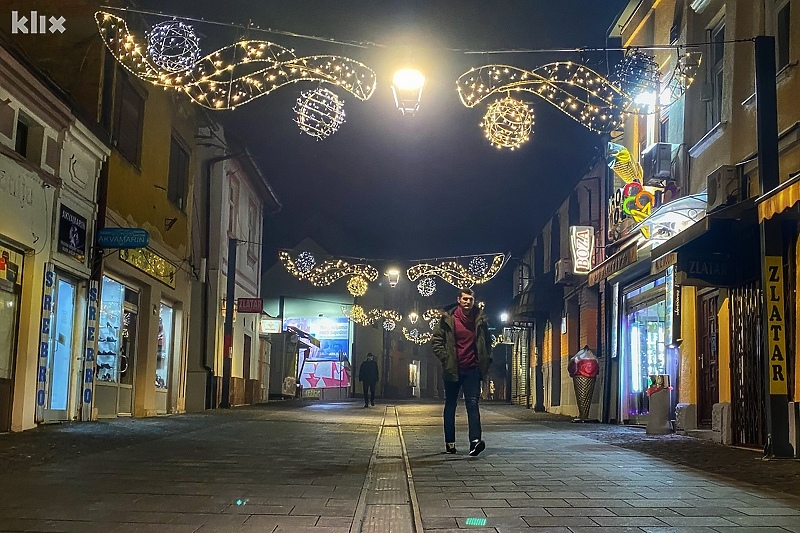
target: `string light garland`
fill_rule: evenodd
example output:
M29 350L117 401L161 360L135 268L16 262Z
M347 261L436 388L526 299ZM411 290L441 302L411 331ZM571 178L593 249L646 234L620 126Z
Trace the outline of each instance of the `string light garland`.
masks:
M417 286L418 292L424 297L430 297L435 293L436 289L436 285L435 280L431 277L426 277L421 279Z
M487 111L480 125L484 130L485 135L492 145L501 148L509 148L513 150L518 147L529 139L534 121L533 114L527 104L509 96L494 102L488 106Z
M409 280L414 281L421 277L439 276L443 280L460 289L470 288L475 285L484 283L492 279L502 268L506 261L506 254L495 254L492 258L490 264L482 276L475 276L471 274L467 268L455 261L445 261L435 265L424 263L418 264L411 267L407 270L407 276Z
M416 328L409 331L406 327L403 327L402 330L404 337L408 340L417 344L421 345L431 341L433 335L429 332L422 333Z
M347 283L347 288L351 295L355 297L359 297L364 295L367 291L368 287L368 283L363 277L359 276L352 276Z
M192 26L176 20L162 22L154 26L147 36L148 43L147 48L148 57L160 68L169 72L183 72L189 69L199 60L201 50L199 40Z
M431 330L435 330L439 323L440 319L441 318L435 318L428 321L429 326Z
M376 85L376 75L369 67L355 60L335 55L320 55L297 57L292 51L269 41L243 40L224 47L200 59L183 71L175 72L162 68L147 55L144 45L130 32L124 19L99 10L95 16L100 34L111 53L124 67L141 79L157 85L182 90L197 104L214 110L231 109L250 102L287 84L300 81L315 81L333 84L349 92L360 100L367 100L374 92Z
M299 279L306 280L318 287L330 285L339 279L346 276L357 276L363 278L368 281L373 282L378 278L378 271L370 265L364 264L351 264L341 259L330 259L325 261L319 265L314 264L309 268L307 261L303 266L306 270L300 270L288 251L279 251L279 258L287 271Z
M381 319L385 319L383 325L385 329L394 329L394 326L387 328L386 322L389 321L395 323L402 321L402 315L396 311L388 309L373 309L367 312L362 306L356 304L350 307L342 306L342 314L350 320L363 326L369 326Z
M344 102L334 93L326 88L320 87L312 91L303 91L298 99L294 110L297 115L295 120L301 131L313 137L317 140L321 140L335 133L345 121Z

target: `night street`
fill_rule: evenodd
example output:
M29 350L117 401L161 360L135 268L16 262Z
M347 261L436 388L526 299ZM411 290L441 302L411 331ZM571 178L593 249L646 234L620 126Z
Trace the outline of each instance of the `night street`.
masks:
M0 509L1 531L130 532L309 532L324 533L413 531L415 521L427 531L517 532L528 528L544 532L616 531L683 532L742 531L800 531L800 465L794 462L761 462L757 453L678 436L646 437L642 429L572 424L564 418L497 403L483 403L484 436L488 449L478 458L442 454L441 404L433 402L387 404L364 410L358 402L287 402L193 415L49 426L28 432L0 436L0 470L5 488ZM461 405L458 414L458 446L466 445L465 416ZM406 483L405 458L412 468Z

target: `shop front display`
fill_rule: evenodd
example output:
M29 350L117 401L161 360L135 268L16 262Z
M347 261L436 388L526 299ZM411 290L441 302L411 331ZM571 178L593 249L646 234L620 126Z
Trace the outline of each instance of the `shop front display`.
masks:
M649 396L654 382L659 376L670 375L675 381L678 364L677 357L674 348L669 348L670 322L670 311L672 307L672 292L667 290L667 280L664 276L652 279L625 288L619 331L621 361L620 366L620 413L623 421L634 424L644 424L650 411Z
M113 279L103 276L98 333L98 343L95 382L95 403L99 417L114 417L120 415L131 416L133 409L133 402L136 355L136 340L138 320L138 293L132 289Z

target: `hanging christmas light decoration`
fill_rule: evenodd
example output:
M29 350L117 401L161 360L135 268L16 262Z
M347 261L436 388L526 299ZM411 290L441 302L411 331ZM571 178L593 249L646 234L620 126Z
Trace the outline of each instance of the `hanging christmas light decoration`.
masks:
M615 68L609 80L615 86L625 95L628 102L625 107L626 111L636 113L649 106L655 107L660 91L660 85L661 75L659 66L654 57L636 49L629 49L624 57Z
M443 313L443 310L439 309L432 308L425 311L422 316L423 320L429 322L433 320L441 317Z
M299 254L295 263L296 269L302 274L306 274L312 270L316 263L316 259L312 253L307 251L304 251Z
M468 266L469 271L473 276L478 277L482 277L485 273L488 268L488 263L483 256L475 256L470 262Z
M355 297L359 297L364 295L367 291L368 287L368 283L363 277L359 276L353 276L347 283L347 288L351 295Z
M378 278L378 271L370 265L364 264L351 264L341 259L331 259L324 261L321 265L316 265L305 271L300 270L288 251L279 251L279 257L286 270L299 279L306 280L318 287L330 285L339 279L346 276L359 276L373 283ZM304 268L308 267L308 263L304 263Z
M159 23L154 26L147 36L148 43L147 48L147 54L154 64L167 72L183 72L193 67L200 57L200 47L199 40L192 26L177 20L172 20Z
M532 113L527 104L509 96L498 100L489 105L481 125L487 138L493 146L500 148L509 148L513 150L529 139L534 121Z
M396 322L395 321L390 319L386 319L383 323L383 328L388 331L392 331L394 330L396 326Z
M424 297L429 297L435 293L436 289L436 285L435 280L431 277L426 277L421 279L417 286L418 292Z
M313 81L331 83L349 92L360 100L367 100L374 92L376 85L376 74L364 64L348 58L332 55L319 55L298 57L290 50L269 41L243 40L224 47L200 59L184 71L174 72L161 67L147 55L146 48L128 28L124 20L107 12L99 11L94 15L100 34L111 53L124 67L141 79L150 83L183 91L197 104L214 110L231 109L265 95L286 84L301 81Z
M433 335L429 332L422 333L417 329L415 328L410 331L406 330L408 329L404 327L402 329L404 337L408 340L417 344L421 345L431 341Z
M610 132L617 129L620 122L621 111L615 104L626 96L622 93L602 76L591 69L579 64L569 61L549 63L531 71L507 65L487 65L472 69L460 76L457 81L457 90L462 103L470 109L494 93L510 93L510 91L525 91L540 97L589 129L598 132Z
M342 306L342 311L343 315L352 321L364 326L368 326L373 324L379 320L384 318L384 328L387 321L395 323L402 321L402 315L396 311L387 309L373 309L367 312L360 306L356 304L350 307ZM389 330L394 329L393 325Z
M297 114L295 121L303 132L319 140L326 138L335 133L345 121L344 104L335 93L326 88L320 87L312 91L303 91L298 99L294 110Z
M407 271L407 276L412 282L422 277L438 276L452 285L460 289L469 288L477 284L481 284L486 282L493 278L502 268L506 261L506 254L494 254L490 264L482 276L475 276L470 273L467 268L455 261L444 261L437 265L432 265L427 263L423 263L412 266Z
M440 319L439 318L435 318L429 321L428 322L429 326L431 330L435 330L439 323Z

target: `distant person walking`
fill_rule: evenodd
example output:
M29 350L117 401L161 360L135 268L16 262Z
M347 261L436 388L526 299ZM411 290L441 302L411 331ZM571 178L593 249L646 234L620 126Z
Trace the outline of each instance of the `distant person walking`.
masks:
M478 456L486 447L482 439L479 404L482 376L487 375L491 361L491 345L486 314L474 306L474 292L470 289L461 289L456 304L445 308L432 337L432 349L435 356L442 362L445 394L445 403L443 415L444 422L445 452L452 454L457 453L455 442L455 413L459 394L463 390L468 419L470 447L469 456Z
M364 407L374 406L375 392L375 386L378 380L378 367L377 363L374 359L374 355L368 351L366 360L362 362L359 368L359 379L362 383L364 399Z

